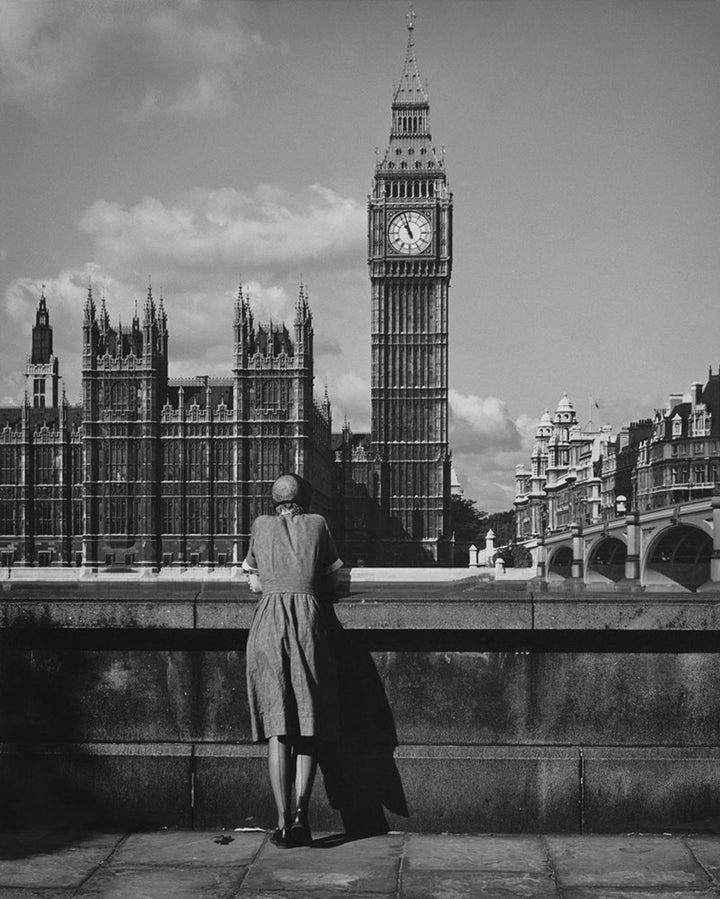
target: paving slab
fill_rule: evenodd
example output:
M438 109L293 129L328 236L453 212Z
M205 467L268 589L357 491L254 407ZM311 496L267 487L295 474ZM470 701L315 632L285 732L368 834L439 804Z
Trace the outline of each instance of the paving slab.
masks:
M172 831L135 834L128 837L112 858L112 867L117 868L145 865L212 866L249 866L257 854L266 838L266 832L212 831Z
M712 888L699 888L694 890L684 889L645 888L609 887L573 887L563 890L562 895L563 899L701 899L717 899L720 894Z
M323 842L323 834L317 834L313 846L289 849L281 849L267 842L247 875L241 895L256 894L310 896L314 899L336 899L336 897L372 894L391 897L396 895L397 878L404 841L403 834L393 834L342 843ZM331 835L324 835L329 840Z
M242 887L234 899L298 899L305 894L312 899L332 899L343 894L330 889L321 888L317 890L308 891L304 888L300 890L277 890L263 891L248 890ZM369 893L365 892L344 894L347 895L361 897L361 899L396 899L396 891L390 893Z
M147 865L136 868L105 868L93 876L75 895L79 899L234 899L245 876L247 869L242 867L184 867L161 865L157 867Z
M562 837L547 837L546 843L559 886L564 895L569 887L626 887L663 888L671 890L697 890L710 887L710 879L682 841L661 836L625 836Z
M709 874L714 880L720 883L720 837L710 836L706 837L700 836L687 838L685 841L690 850L701 865Z
M440 871L416 870L402 877L401 896L405 899L477 899L482 896L491 899L505 899L505 897L518 897L518 899L557 899L558 894L554 880L550 874L538 874L507 872L461 871Z
M445 871L506 871L536 874L549 874L550 870L545 849L539 837L507 836L408 835L405 849L403 870L424 871L430 870Z
M121 839L117 834L91 834L73 839L63 835L33 834L1 834L0 842L0 887L26 890L33 889L54 889L59 890L78 887L110 854Z
M23 889L25 888L7 887L9 888L0 887L0 899L72 899L76 892L75 888Z

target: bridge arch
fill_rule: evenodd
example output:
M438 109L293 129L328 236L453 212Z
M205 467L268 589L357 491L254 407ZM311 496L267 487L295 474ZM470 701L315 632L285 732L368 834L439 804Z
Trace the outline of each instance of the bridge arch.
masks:
M625 564L627 556L627 546L624 541L616 537L605 536L596 542L589 552L586 568L586 582L617 582L625 577Z
M548 579L553 580L569 578L572 571L573 551L571 546L563 545L553 550L548 561Z
M713 550L713 538L705 529L689 524L674 524L660 532L648 547L645 558L643 581L644 585L661 584L668 586L676 585L693 592L710 580L710 562Z

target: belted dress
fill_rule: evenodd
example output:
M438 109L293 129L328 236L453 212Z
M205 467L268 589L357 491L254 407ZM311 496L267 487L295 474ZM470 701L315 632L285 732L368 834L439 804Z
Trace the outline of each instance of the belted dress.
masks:
M258 516L253 523L249 548L242 569L259 574L262 595L255 610L248 637L246 655L248 696L253 739L260 742L274 735L305 736L325 740L337 739L338 733L338 692L336 663L326 612L318 595L318 589L322 576L343 566L324 517L316 514L282 514Z

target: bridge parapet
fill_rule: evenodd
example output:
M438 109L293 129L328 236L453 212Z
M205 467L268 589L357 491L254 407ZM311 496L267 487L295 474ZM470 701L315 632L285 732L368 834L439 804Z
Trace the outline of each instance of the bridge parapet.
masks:
M550 582L569 578L585 584L631 582L648 589L682 589L692 592L712 590L720 583L720 495L658 509L638 511L602 522L583 525L574 522L565 530L548 533L536 543L542 547L543 565L538 567L538 576Z

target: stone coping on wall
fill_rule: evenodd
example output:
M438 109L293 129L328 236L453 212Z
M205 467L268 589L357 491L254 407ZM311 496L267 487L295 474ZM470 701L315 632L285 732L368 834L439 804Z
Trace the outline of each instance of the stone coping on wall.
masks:
M476 576L430 580L363 580L352 573L345 574L342 594L334 606L338 621L346 629L364 631L464 632L526 633L635 631L652 632L720 632L720 592L688 593L659 593L634 590L605 592L564 587L555 591L535 582L498 584ZM153 576L142 578L77 578L73 580L5 580L0 586L0 628L167 630L200 631L247 630L257 601L241 579L165 581Z

